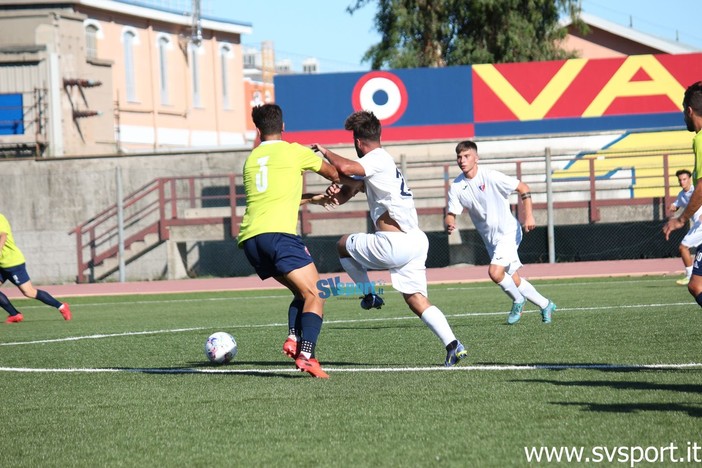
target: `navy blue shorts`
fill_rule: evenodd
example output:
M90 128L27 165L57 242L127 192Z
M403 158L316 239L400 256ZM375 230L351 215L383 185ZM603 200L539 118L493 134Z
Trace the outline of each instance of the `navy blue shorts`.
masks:
M5 268L0 268L0 274L1 284L8 280L17 286L19 286L31 280L26 270L26 263L21 264L16 266Z
M299 236L283 233L263 233L248 239L242 245L246 256L260 278L279 277L292 271L306 266L313 262L311 255Z
M696 247L697 250L695 256L693 264L693 268L692 273L693 275L702 276L702 245Z

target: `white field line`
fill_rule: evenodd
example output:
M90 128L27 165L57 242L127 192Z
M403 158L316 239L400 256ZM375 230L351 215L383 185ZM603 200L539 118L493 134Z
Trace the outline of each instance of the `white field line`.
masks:
M251 300L281 299L289 302L292 296L286 291L279 294L272 294L248 296L218 297L204 298L182 299L177 298L158 300L120 301L120 306L137 305L160 304L183 303L192 303ZM602 281L593 281L571 282L563 283L558 280L539 280L539 284L549 287L560 286L574 287L572 286L601 285ZM491 283L480 285L468 284L464 286L450 286L445 288L438 286L441 289L454 291L460 290L492 289L498 287ZM654 283L659 282L668 283L672 280L669 278L654 278L650 279L637 279L618 281L618 283L627 284ZM113 306L115 303L99 302L81 303L74 306L79 308L88 307ZM30 305L22 305L21 309L45 309L47 305L35 303ZM388 291L394 293L396 292L389 287ZM333 296L327 300L335 300ZM689 303L694 305L694 300ZM182 294L177 292L172 293L173 294ZM486 280L489 280L486 273Z
M142 335L153 335L186 332L211 329L214 327L193 327L189 328L166 329L146 331L140 331L106 334L98 334L50 339L15 342L0 343L0 346L10 346L67 342L91 339L97 339L123 337ZM691 305L691 302L679 302L675 303L636 304L609 306L562 308L558 308L557 313L599 310L606 310L626 308L654 308ZM385 317L339 320L324 320L326 325L358 323L385 322L393 321L416 320L416 316L408 313L408 315L399 317ZM484 316L501 316L508 313L504 312L474 312L455 314L446 314L446 318L462 318ZM271 323L267 324L237 325L224 326L219 328L238 329L263 328L287 326L287 323ZM537 313L536 309L522 312L526 314Z
M491 371L527 371L550 370L612 370L616 371L649 370L673 370L702 368L702 363L681 363L679 364L581 364L533 365L471 365L448 368L438 366L426 367L394 367L344 368L324 367L325 371L332 373L391 373L424 372ZM232 369L230 365L213 368L174 368L170 369L162 368L24 368L0 367L0 372L31 373L135 373L158 374L264 374L295 373L300 371L292 368L278 369Z

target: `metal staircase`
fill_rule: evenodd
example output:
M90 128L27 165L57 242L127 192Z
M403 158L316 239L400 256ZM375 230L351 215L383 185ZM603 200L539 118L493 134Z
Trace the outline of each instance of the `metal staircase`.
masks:
M191 226L230 225L231 237L237 236L241 215L241 209L237 210L237 205L245 206L245 197L242 190L238 194L236 182L242 176L231 174L224 175L175 177L156 179L123 198L123 257L125 264L129 264L170 239L172 230ZM119 269L120 238L118 224L118 206L114 204L91 219L75 227L68 233L76 236L78 283L93 282L104 280Z

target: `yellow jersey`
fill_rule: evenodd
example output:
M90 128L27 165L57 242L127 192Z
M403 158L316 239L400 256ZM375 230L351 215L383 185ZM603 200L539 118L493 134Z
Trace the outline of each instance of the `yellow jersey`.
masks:
M7 237L0 253L0 268L10 268L25 263L25 258L20 250L16 245L14 241L10 225L7 219L0 213L0 233L6 233Z
M239 231L238 242L239 246L247 239L263 233L285 233L296 235L303 181L302 174L306 171L319 171L322 165L322 159L309 148L296 143L291 143L280 140L269 140L263 142L250 153L245 162L243 174L246 197L246 210Z
M695 158L695 167L693 176L693 180L695 184L698 179L702 178L702 130L695 134L692 145L693 151Z

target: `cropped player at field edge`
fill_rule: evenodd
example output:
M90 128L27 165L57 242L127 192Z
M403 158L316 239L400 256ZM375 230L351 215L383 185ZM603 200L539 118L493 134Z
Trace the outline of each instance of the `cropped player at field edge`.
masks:
M275 104L266 104L252 109L252 116L260 143L246 159L243 173L246 196L246 209L240 228L238 244L261 279L272 277L291 291L294 296L288 310L289 335L283 346L283 353L294 359L297 368L319 378L328 378L315 356L315 347L322 327L324 302L317 288L319 274L308 250L297 233L299 205L307 203L325 204L326 196L322 194L315 196L302 194L303 172L314 171L333 182L339 182L337 170L307 147L283 141L282 134L284 129L282 108Z
M685 269L685 275L683 278L676 280L676 283L683 286L688 284L692 275L693 261L690 249L702 243L702 207L695 214L692 220L692 225L679 245L679 250ZM692 183L692 175L690 171L686 169L681 169L675 172L681 189L676 199L668 208L670 213L675 214L677 211L686 207L694 191L694 187Z
M375 233L356 233L343 236L337 244L341 265L357 285L370 285L368 270L389 270L393 287L400 292L413 313L417 315L442 342L447 352L444 365L450 368L468 355L467 351L456 338L442 311L430 303L428 297L425 265L428 251L428 238L420 229L412 194L392 157L381 145L381 123L373 113L368 111L360 111L352 114L345 120L345 129L352 132L358 161L345 158L318 144L312 145L313 149L319 150L338 171L344 182L344 186L331 185L326 194L332 195L339 204L343 204L361 191L365 191L371 217L375 226ZM360 302L363 309L380 308L385 302L371 290Z
M491 260L488 270L489 277L514 301L507 319L507 324L515 324L520 320L526 299L541 308L542 321L547 324L552 322L552 314L556 309L556 305L542 295L524 278L520 278L518 271L522 266L518 253L518 248L522 238L522 228L510 210L509 195L515 191L519 193L524 209L524 231L528 232L535 228L535 222L532 211L530 187L524 182L495 170L478 167L479 158L477 144L467 139L456 146L456 161L462 172L452 183L448 192L448 210L445 219L445 227L450 236L456 229L456 217L466 208L486 247Z
M50 306L57 308L65 320L71 320L72 315L68 304L60 302L46 291L35 289L26 270L25 257L15 243L10 224L4 215L0 214L0 285L9 280L17 286L25 297L36 299ZM0 305L9 315L5 322L10 323L23 322L23 314L19 312L4 294L0 291Z
M687 88L685 92L682 105L683 109L683 117L688 131L695 132L692 145L695 161L695 166L693 176L695 180L695 190L682 214L676 218L670 218L663 228L666 241L669 237L671 232L684 226L702 206L702 81L698 81ZM688 284L688 290L702 308L702 251L698 246L693 266L692 275Z

